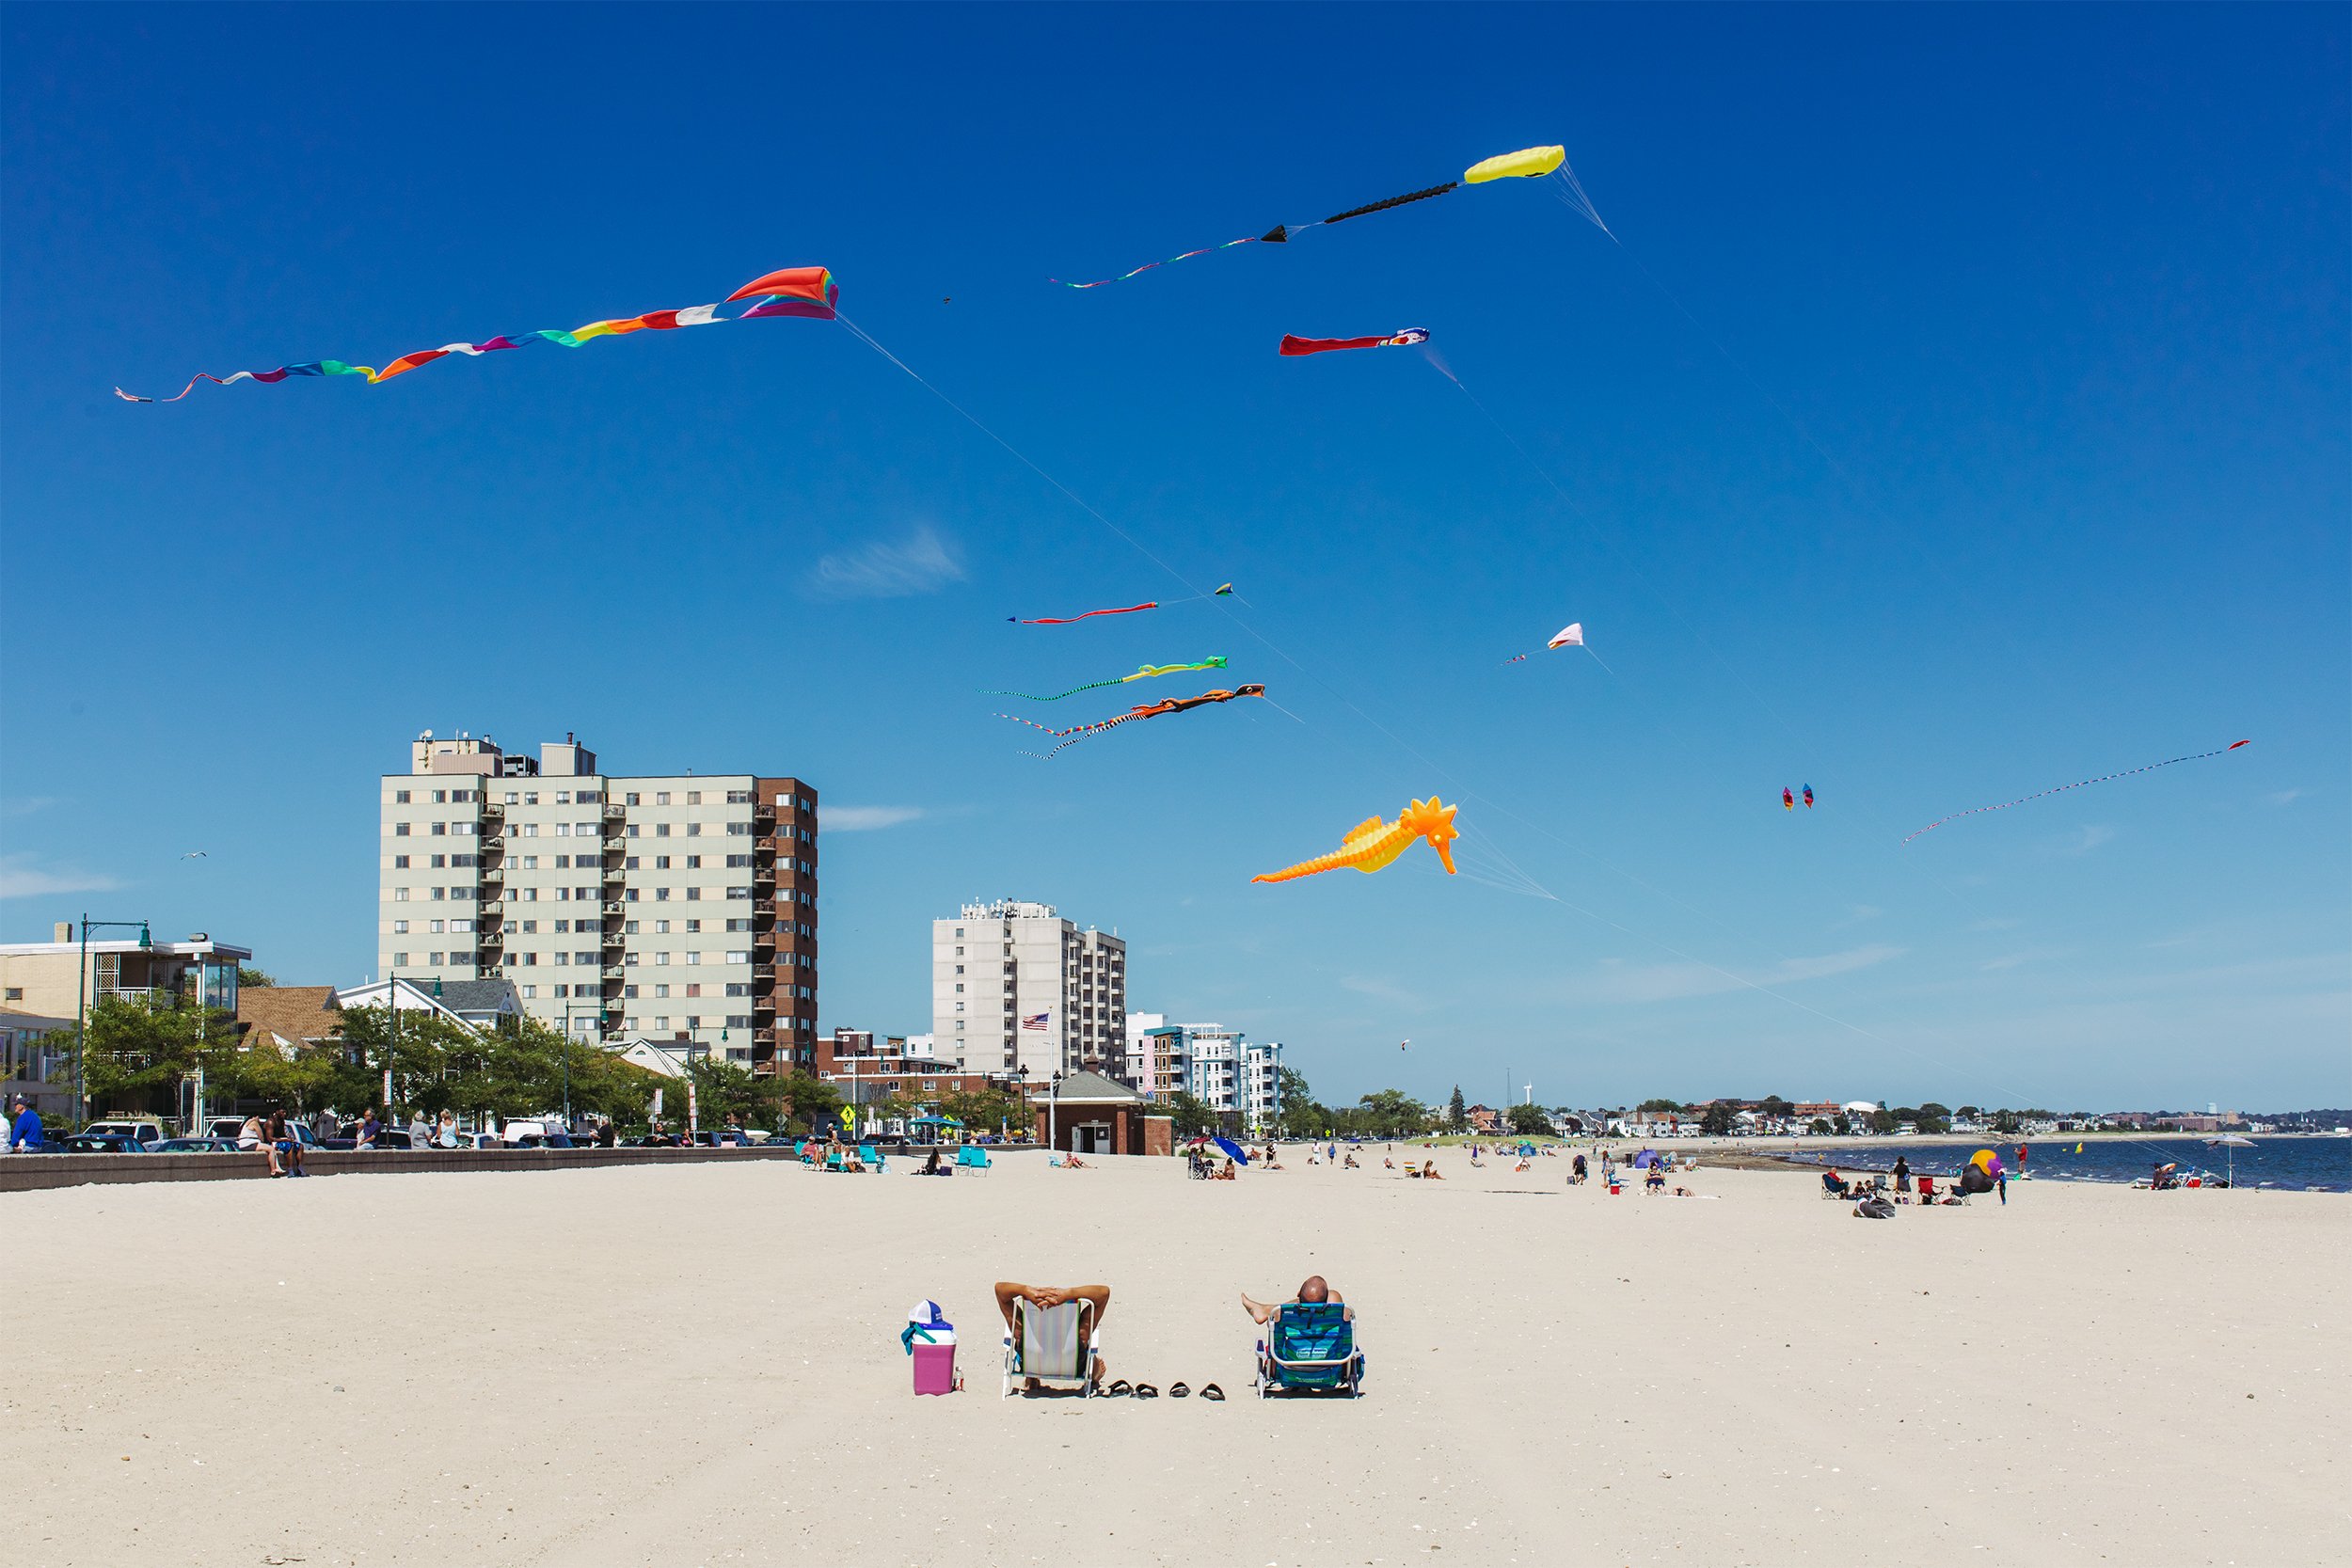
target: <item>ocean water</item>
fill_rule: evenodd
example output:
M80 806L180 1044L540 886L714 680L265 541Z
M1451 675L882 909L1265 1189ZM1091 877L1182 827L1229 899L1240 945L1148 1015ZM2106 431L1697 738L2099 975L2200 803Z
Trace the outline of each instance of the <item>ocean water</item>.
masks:
M2057 1135L2027 1140L2030 1179L2128 1183L2148 1177L2157 1163L2175 1163L2180 1178L2193 1171L2229 1172L2234 1154L2234 1182L2237 1187L2352 1192L2352 1137L2257 1137L2255 1147L2229 1149L2208 1147L2203 1138L2193 1134L2166 1134L2126 1138L2110 1135L2078 1138ZM1980 1147L1994 1148L2017 1180L2016 1140L1956 1143L1910 1139L1828 1150L1799 1150L1801 1162L1867 1171L1890 1171L1899 1153L1907 1157L1914 1172L1949 1176Z

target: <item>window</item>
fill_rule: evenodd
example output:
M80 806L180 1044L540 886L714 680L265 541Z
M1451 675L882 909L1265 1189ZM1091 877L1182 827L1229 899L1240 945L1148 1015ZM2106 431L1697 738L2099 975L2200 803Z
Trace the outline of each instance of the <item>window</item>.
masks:
M698 965L702 962L703 955L701 951L690 951L685 956L685 962L691 966Z
M732 869L749 867L753 862L753 857L747 854L731 854L725 857L726 867Z
M530 837L538 836L538 824L532 823L525 823L516 829L517 836Z
M657 1015L654 1021L654 1026L657 1031L667 1030L670 1026L670 1018L666 1015Z
M523 804L534 806L539 804L539 793L535 791L525 791L523 799Z
M640 922L632 920L626 923L624 929L625 934L629 935L640 934Z
M685 1019L685 1027L690 1030L698 1029L701 1025L701 1018L696 1015L688 1015Z
M725 984L724 994L729 997L742 997L751 995L751 986L745 982L729 982Z
M954 989L957 993L962 993L965 988L961 983L957 983Z
M960 946L955 949L955 953L957 957L962 957L964 953L963 948Z
M689 822L686 826L686 836L692 837L700 836L702 824L698 822Z
M405 952L396 952L391 955L391 961L394 967L406 967L409 961L409 954Z
M536 934L539 926L535 920L524 920L517 923L516 929L523 934Z
M393 856L393 867L400 869L406 869L410 867L409 856L404 855Z
M671 825L667 823L658 823L655 836L667 838L671 835Z
M597 964L597 955L595 951L574 952L573 958L575 965L592 967ZM581 993L586 994L584 987Z
M624 998L629 1000L638 999L640 993L639 987L633 984L623 986L623 992ZM634 1027L634 1021L631 1021L630 1026Z
M567 965L570 961L570 956L567 952L558 951L553 956L553 962L560 966Z
M655 960L657 966L666 966L670 964L672 956L668 951L656 952Z
M478 865L478 856L470 853L453 854L450 859L453 867L463 868L472 867Z
M520 995L526 999L535 999L537 990L536 986L527 985L519 988Z
M564 821L553 824L553 836L571 836L571 824Z
M403 837L411 836L411 825L405 822L395 824L393 829L394 836Z
M585 804L598 803L602 799L602 792L598 790L582 790L576 793L575 803Z
M671 895L671 891L668 887L655 889L655 902L669 901Z
M961 1001L955 1002L955 1010L959 1013L964 1012L965 1007L965 1004Z
M728 932L745 932L750 931L752 924L750 920L731 918L725 921L724 929Z
M690 933L699 933L703 927L700 919L690 919L684 922L684 929Z
M655 856L655 868L666 870L672 868L672 857L666 856Z
M393 889L392 895L393 901L408 901L410 890L405 887Z
M671 804L671 792L663 791L656 793L656 805L664 806Z
M742 804L753 803L754 796L750 790L729 790L726 795L726 801L730 804Z
M435 836L445 836L447 832L447 823L439 821L429 824L430 833Z
M517 803L518 796L516 792L512 790L504 792L504 804L511 805Z
M750 886L731 886L726 889L726 898L734 900L748 900L754 896L753 890Z
M438 934L445 930L445 923L441 920L433 920L428 923L428 932Z
M639 897L639 890L630 887L624 892L624 901L629 902L638 901Z
M580 933L588 933L597 931L600 927L600 923L597 919L588 918L574 921L574 931Z
M671 923L667 920L658 920L653 924L656 934L668 934L671 930Z
M570 857L566 855L557 855L554 860L555 869L568 869L570 865Z
M440 854L435 854L430 857L429 864L432 868L440 869L445 868L447 863L447 856Z
M684 890L685 901L699 901L700 888L690 886Z
M394 791L393 798L394 803L405 804L411 803L411 791L404 789Z
M448 922L450 931L453 933L470 933L474 927L474 922L470 919L453 919Z
M446 789L437 789L431 792L431 797L434 803L447 803L448 795Z
M576 836L586 837L599 836L600 830L597 823L591 821L576 824L575 831Z
M666 984L657 984L654 988L654 993L657 999L665 999L671 996L671 987Z
M451 798L453 802L462 803L469 803L475 801L479 797L479 792L468 789L459 789L452 792Z
M697 982L685 985L684 993L687 997L699 997L701 993L701 985Z
M954 967L954 973L960 975L965 973L965 966L959 964Z
M700 869L702 864L702 857L698 855L691 855L686 857L686 869Z
M409 927L408 922L401 920L392 922L392 929L395 934L407 934Z
M686 804L691 805L699 805L702 801L702 793L698 791L691 791L687 793Z
M554 803L560 805L572 803L569 791L556 791L554 798Z
M639 828L637 824L631 823L627 825L625 836L632 838L639 836Z

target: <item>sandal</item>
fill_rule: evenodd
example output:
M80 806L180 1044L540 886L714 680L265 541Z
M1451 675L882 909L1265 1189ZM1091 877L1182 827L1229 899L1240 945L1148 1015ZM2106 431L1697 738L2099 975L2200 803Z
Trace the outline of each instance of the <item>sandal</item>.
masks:
M1199 1392L1199 1396L1205 1401L1223 1402L1226 1397L1220 1387L1216 1383L1208 1383Z
M1191 1391L1187 1385L1182 1381L1178 1381L1171 1386L1168 1391L1169 1397L1180 1399L1188 1397Z
M1123 1397L1134 1393L1134 1386L1127 1380L1121 1379L1113 1382L1102 1391L1104 1397Z
M1134 1387L1134 1397L1139 1400L1146 1400L1159 1397L1159 1388L1148 1383L1138 1383Z

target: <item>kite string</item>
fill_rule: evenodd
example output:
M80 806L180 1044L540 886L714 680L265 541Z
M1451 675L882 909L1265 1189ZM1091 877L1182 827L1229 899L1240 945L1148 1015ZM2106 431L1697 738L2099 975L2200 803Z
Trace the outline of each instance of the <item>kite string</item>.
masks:
M1199 586L1078 496L1043 468L907 365L900 359L845 317L839 317L843 325L863 341L928 390L1088 515L1187 588L1199 593ZM1600 924L1608 926L1639 942L1649 942L1683 959L1707 969L1741 987L1755 990L1863 1037L1891 1045L1899 1043L1735 973L1688 953L1654 936L1646 936L1613 919L1554 895L1553 900ZM1320 688L1357 717L1385 736L1394 745L1449 782L1456 782L1452 774L1336 689L1331 684L1233 612L1231 608L1220 604L1216 607L1241 629ZM1497 807L1525 824L1526 819L1505 808ZM1923 1051L1914 1051L1924 1060L1935 1060ZM1561 491L1562 499L1574 508L1575 503ZM1580 850L1597 861L1600 858Z
M2218 756L2248 743L2240 740L2231 746L2201 753L2186 755L2038 791L2011 800L1964 810L1938 819L1906 836L1901 842L1907 844L1944 824L1969 816L2007 809L2039 799L2185 762Z

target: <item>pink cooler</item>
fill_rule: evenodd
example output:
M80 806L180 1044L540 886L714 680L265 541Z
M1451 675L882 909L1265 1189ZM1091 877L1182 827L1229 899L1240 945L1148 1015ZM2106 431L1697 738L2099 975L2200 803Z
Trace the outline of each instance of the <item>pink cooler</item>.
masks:
M940 1344L916 1343L912 1348L914 1392L917 1395L946 1395L955 1391L955 1347L953 1343Z

